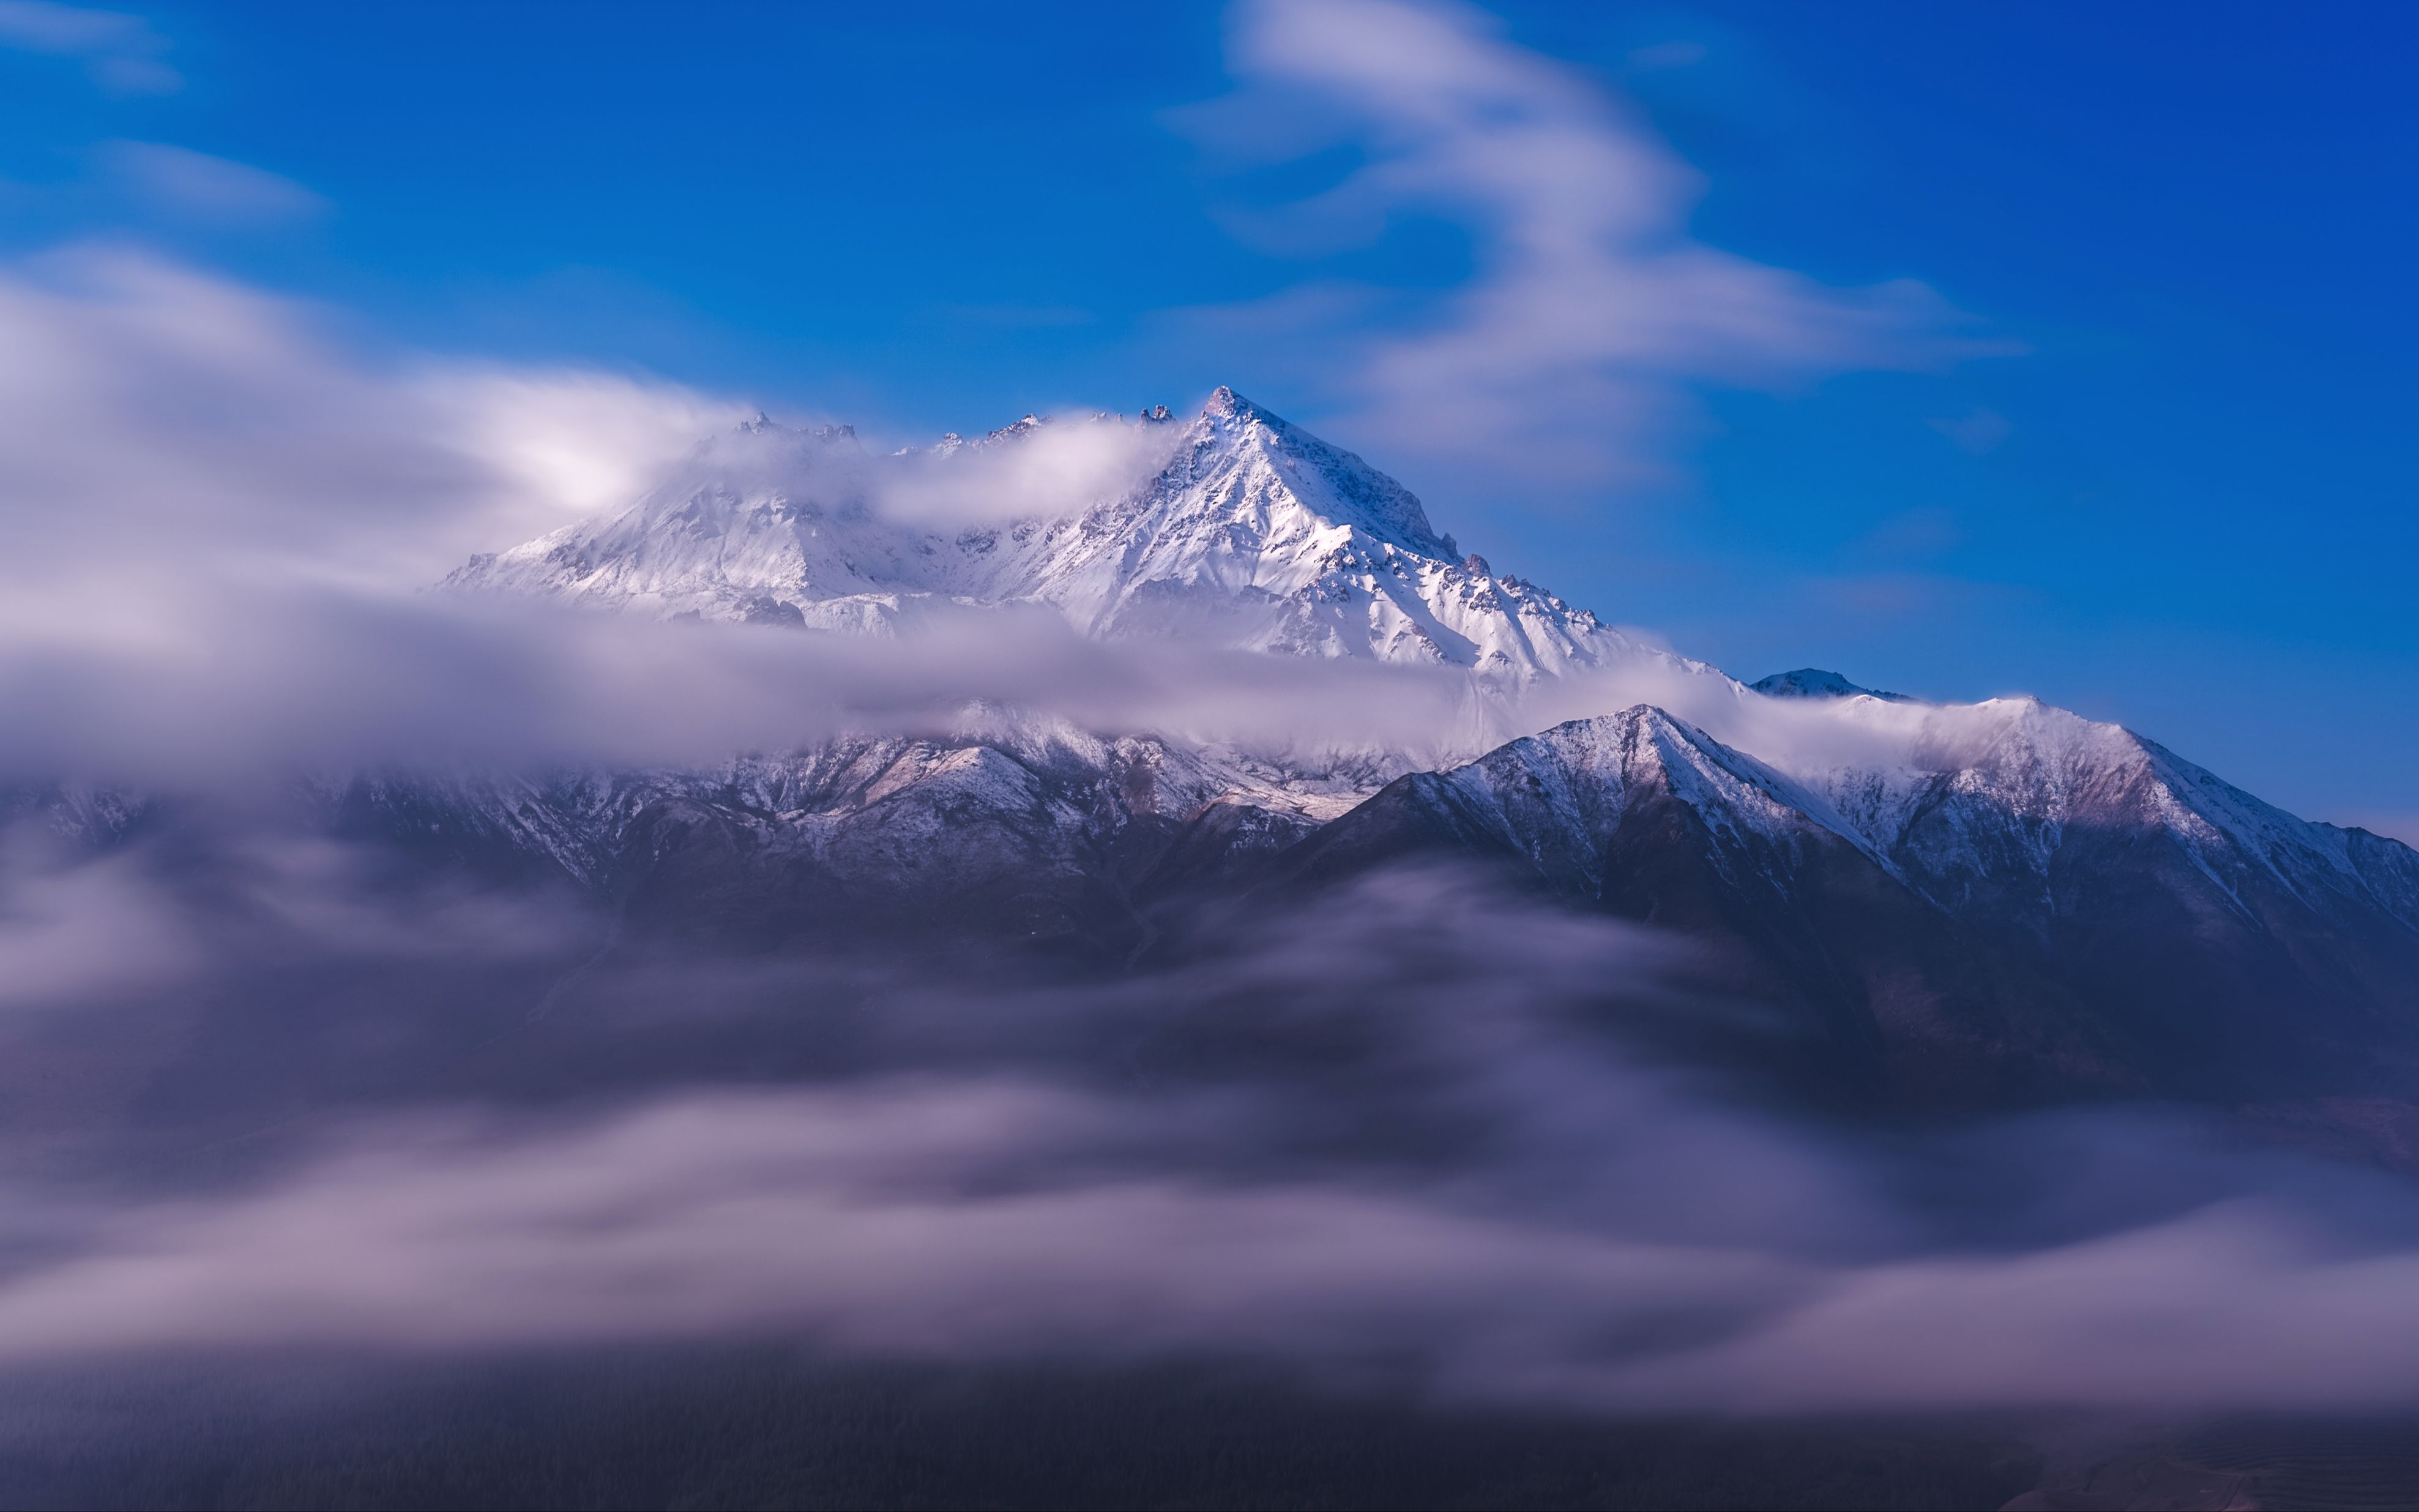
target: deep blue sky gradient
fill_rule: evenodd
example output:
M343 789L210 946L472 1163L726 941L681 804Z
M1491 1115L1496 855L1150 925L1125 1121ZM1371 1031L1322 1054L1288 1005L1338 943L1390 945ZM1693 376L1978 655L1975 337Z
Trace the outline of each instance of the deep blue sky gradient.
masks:
M1787 393L1707 393L1709 429L1675 443L1670 482L1553 499L1403 474L1444 527L1506 568L1747 677L1808 663L1936 698L2023 690L2138 728L2264 795L2318 817L2412 823L2419 814L2419 527L2411 466L2419 443L2419 12L2403 6L1795 4L1727 0L1677 8L1498 5L1516 40L1577 64L1631 98L1711 185L1693 229L1707 243L1844 285L1916 277L2023 351L1927 375L1850 374ZM1221 210L1319 187L1353 166L1339 159L1236 179L1169 127L1168 110L1226 90L1218 11L1132 6L456 5L243 4L144 8L188 83L174 95L125 98L96 89L75 61L0 50L0 252L121 237L353 313L366 340L422 349L610 363L905 434L988 428L1033 408L1184 403L1223 380L1317 427L1292 362L1188 349L1162 313L1270 295L1317 272L1441 286L1468 276L1469 248L1451 225L1405 221L1375 245L1306 263L1239 241ZM242 223L169 216L115 194L96 153L111 138L168 143L271 170L325 197L325 213Z

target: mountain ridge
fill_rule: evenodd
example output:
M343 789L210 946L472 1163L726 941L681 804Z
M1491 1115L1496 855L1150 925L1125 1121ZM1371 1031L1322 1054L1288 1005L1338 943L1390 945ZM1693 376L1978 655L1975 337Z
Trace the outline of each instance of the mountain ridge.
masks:
M547 855L581 887L611 896L634 930L824 949L925 928L1119 963L1168 937L1190 907L1336 882L1371 868L1443 856L1483 862L1567 905L1677 929L1741 966L1768 1000L1793 1002L1847 1076L1884 1098L2052 1098L2124 1089L2241 1101L2263 1084L2419 1096L2419 851L2287 814L2135 733L2023 697L1934 704L1810 668L1748 684L1641 640L1456 548L1408 489L1225 388L1190 419L1021 421L985 437L871 457L852 433L750 424L624 511L471 563L451 589L522 593L655 615L773 622L830 633L907 635L932 607L1045 606L1097 639L1168 639L1271 655L1406 663L1462 671L1506 720L1643 681L1661 692L1496 741L1429 770L1380 758L1312 782L1279 760L1149 735L1073 731L1032 711L998 709L942 735L854 737L701 772L623 774L436 795L424 785L356 786L332 803L372 828ZM993 504L988 488L1015 507L942 529L917 508ZM1125 472L1065 467L1103 450Z

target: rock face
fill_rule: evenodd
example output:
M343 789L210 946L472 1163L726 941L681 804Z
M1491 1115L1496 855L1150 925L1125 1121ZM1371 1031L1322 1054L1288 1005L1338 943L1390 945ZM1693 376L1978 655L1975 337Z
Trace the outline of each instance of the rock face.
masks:
M1144 735L1113 739L998 710L948 735L853 739L704 772L573 775L549 783L358 783L325 799L344 823L460 860L536 867L613 901L632 929L763 948L941 938L1016 940L1110 969L1149 949L1188 908L1323 885L1378 866L1445 855L1475 861L1549 899L1681 930L1735 966L1752 996L1791 1006L1803 1037L1859 1094L1904 1103L2021 1102L2119 1090L2241 1102L2340 1094L2419 1095L2419 853L2375 835L2297 820L2134 734L2021 698L1937 706L1806 668L1752 686L1641 643L1439 536L1414 497L1355 458L1222 389L1192 421L1022 422L984 439L876 458L848 432L753 425L703 448L682 473L624 513L475 561L447 580L454 590L544 594L642 613L769 622L855 634L898 634L937 606L1047 605L1086 634L1457 669L1515 711L1524 692L1624 668L1652 671L1672 698L1557 725L1442 771L1293 772L1267 760ZM932 496L963 514L996 495L978 524L912 524ZM1039 500L1077 453L1119 463Z

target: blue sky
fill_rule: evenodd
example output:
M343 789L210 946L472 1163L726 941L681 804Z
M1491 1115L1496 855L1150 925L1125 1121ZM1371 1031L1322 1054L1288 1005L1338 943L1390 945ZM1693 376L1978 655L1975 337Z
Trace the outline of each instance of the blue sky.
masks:
M1253 8L729 6L176 6L125 12L0 4L0 253L121 242L325 305L364 348L604 364L905 435L1000 424L1029 409L1180 404L1225 381L1403 476L1445 527L1495 563L1745 676L1809 663L1936 698L2023 690L2134 727L2301 812L2419 829L2419 617L2413 610L2418 118L2406 87L2419 12L2385 7L1515 5L1449 15L1471 67L1441 78L1384 23L1327 39ZM1688 317L1643 345L1506 311L1671 306L1680 288L1753 307L1736 320ZM1643 225L1632 253L1522 255L1598 201Z

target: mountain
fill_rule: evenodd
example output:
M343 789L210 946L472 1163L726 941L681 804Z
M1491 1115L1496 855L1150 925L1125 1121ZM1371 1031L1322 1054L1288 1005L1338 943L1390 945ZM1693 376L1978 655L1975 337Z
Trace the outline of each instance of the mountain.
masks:
M1179 937L1189 910L1329 886L1375 867L1451 855L1547 897L1685 933L1793 1020L1843 1083L1887 1103L2020 1102L2123 1090L2231 1102L2360 1094L2419 1098L2419 855L2395 841L2292 817L2132 733L2022 698L1935 705L1809 668L1746 685L1630 637L1439 535L1411 494L1365 464L1222 388L1194 419L1025 421L986 437L876 457L846 428L797 431L760 422L710 442L632 508L473 562L446 580L452 591L531 594L647 614L771 622L827 632L905 635L935 607L1047 606L1086 635L1459 669L1506 721L1644 679L1658 698L1523 734L1433 772L1381 754L1341 773L1132 732L1103 735L1018 710L978 710L949 733L850 739L703 772L580 774L546 783L357 782L324 800L341 824L463 861L535 866L611 900L635 932L780 948L916 938L1008 941L1111 966Z
M1964 706L1881 705L1841 711L1889 740L1887 760L1851 764L1759 760L1655 707L1568 722L1445 773L1408 775L1306 841L1286 858L1297 873L1326 878L1440 853L1504 863L1564 900L1686 932L1755 965L1766 994L1794 1000L1871 1082L1921 1099L1992 1091L2025 1097L2119 1088L2240 1103L2273 1096L2419 1090L2419 853L2377 836L2294 819L2132 733L2022 699Z

